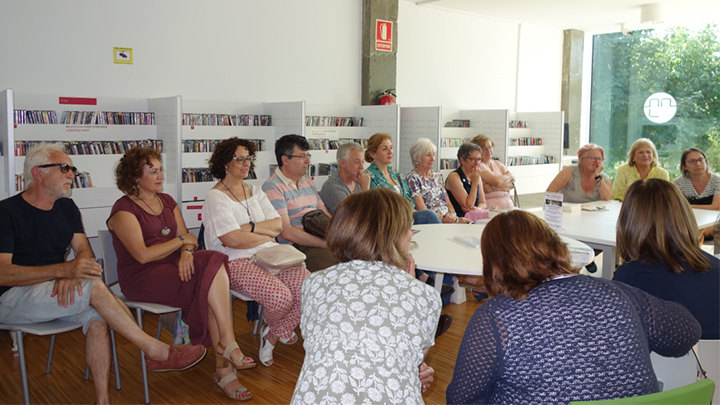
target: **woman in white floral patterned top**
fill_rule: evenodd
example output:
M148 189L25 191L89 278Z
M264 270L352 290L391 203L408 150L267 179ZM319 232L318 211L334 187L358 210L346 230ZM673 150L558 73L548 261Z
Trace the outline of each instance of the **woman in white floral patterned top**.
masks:
M432 371L422 360L432 344L441 308L440 295L433 288L417 280L404 269L412 262L407 248L411 239L412 208L407 200L399 194L381 187L368 191L351 194L338 205L328 229L328 246L340 263L325 270L314 273L306 278L302 287L302 303L301 328L306 353L303 365L292 399L293 404L338 403L386 403L423 404L422 393L432 379Z

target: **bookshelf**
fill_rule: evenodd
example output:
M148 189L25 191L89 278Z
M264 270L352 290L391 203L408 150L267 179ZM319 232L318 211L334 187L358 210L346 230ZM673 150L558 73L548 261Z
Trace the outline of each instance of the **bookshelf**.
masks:
M302 134L304 102L278 102L266 103L182 100L182 114L210 114L258 116L258 124L270 124L268 125L209 125L200 123L195 125L182 125L181 142L182 149L179 154L181 158L181 180L183 170L192 169L208 169L208 161L212 154L212 146L203 151L185 152L186 146L191 143L210 144L233 137L252 140L264 147L258 150L254 167L256 178L247 180L249 184L260 186L271 174L269 170L270 165L276 164L274 149L275 140L283 135L293 133ZM182 212L188 228L199 227L201 223L201 212L205 197L217 181L213 179L208 181L186 182L181 183ZM261 121L260 116L269 117Z
M305 123L303 135L312 143L316 141L323 142L328 142L346 140L366 140L376 133L387 133L391 136L395 152L392 165L397 168L399 155L400 107L396 105L382 106L351 106L317 105L311 104L306 107L305 115ZM322 147L311 151L312 157L310 162L318 168L320 164L336 164L336 149ZM313 125L317 123L328 123L333 124L336 120L332 119L326 120L321 118L317 120L312 119L308 117L353 117L357 125L361 122L361 126ZM312 177L319 192L328 175L318 175L316 170L316 175ZM365 163L365 168L370 164Z
M92 142L115 143L142 140L162 142L164 150L163 157L166 172L165 191L177 199L179 195L177 169L177 151L179 135L179 96L149 99L96 97L78 98L53 95L41 95L17 93L12 89L2 91L0 121L3 151L3 171L2 192L4 197L17 194L16 175L22 174L25 156L16 156L15 147L25 142L83 142L86 146ZM82 172L90 172L93 188L73 188L73 199L82 212L87 236L96 236L98 229L103 229L113 203L123 195L115 185L113 169L123 154L116 150L112 153L96 154L69 154L74 164ZM112 111L151 113L155 118L155 125L75 124L31 124L14 122L13 110L42 110L55 111L60 119L63 111L114 112Z

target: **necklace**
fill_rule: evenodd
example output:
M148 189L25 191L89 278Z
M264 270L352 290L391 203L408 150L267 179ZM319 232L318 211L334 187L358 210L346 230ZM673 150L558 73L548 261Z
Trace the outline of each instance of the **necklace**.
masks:
M229 187L225 184L223 180L221 180L221 182L230 193L246 210L248 217L252 223L252 219L250 215L249 209L249 205L245 204L243 204L241 200L238 199ZM242 188L245 199L246 203L247 201L247 197L244 185Z
M163 206L162 202L157 195L158 194L154 194L155 198L159 200L161 208L161 210L160 214L156 214L154 210L150 207L148 203L144 201L141 197L137 196L139 200L143 202L148 208L151 212L154 215L159 217L163 225L163 229L161 231L162 236L166 236L170 233L170 229L168 228L162 215L163 211Z

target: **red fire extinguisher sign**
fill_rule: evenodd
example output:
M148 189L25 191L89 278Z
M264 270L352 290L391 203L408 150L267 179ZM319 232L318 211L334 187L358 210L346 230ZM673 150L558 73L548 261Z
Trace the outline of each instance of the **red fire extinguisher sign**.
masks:
M377 19L376 22L376 36L375 49L378 51L383 51L392 52L392 42L393 22L391 21L381 20Z

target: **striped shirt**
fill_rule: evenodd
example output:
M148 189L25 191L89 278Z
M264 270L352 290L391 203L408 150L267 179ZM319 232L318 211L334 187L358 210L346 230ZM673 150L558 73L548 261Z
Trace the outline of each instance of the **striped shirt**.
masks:
M689 177L681 176L677 178L673 181L681 190L691 204L696 204L701 205L708 204L712 204L713 195L720 195L720 176L715 173L710 173L711 176L704 190L699 194L694 187L690 178Z
M263 183L262 188L271 203L280 216L288 216L293 227L303 229L301 221L304 214L312 210L324 208L324 205L319 196L313 181L304 175L297 183L287 177L281 172L280 168L276 168L274 174Z

